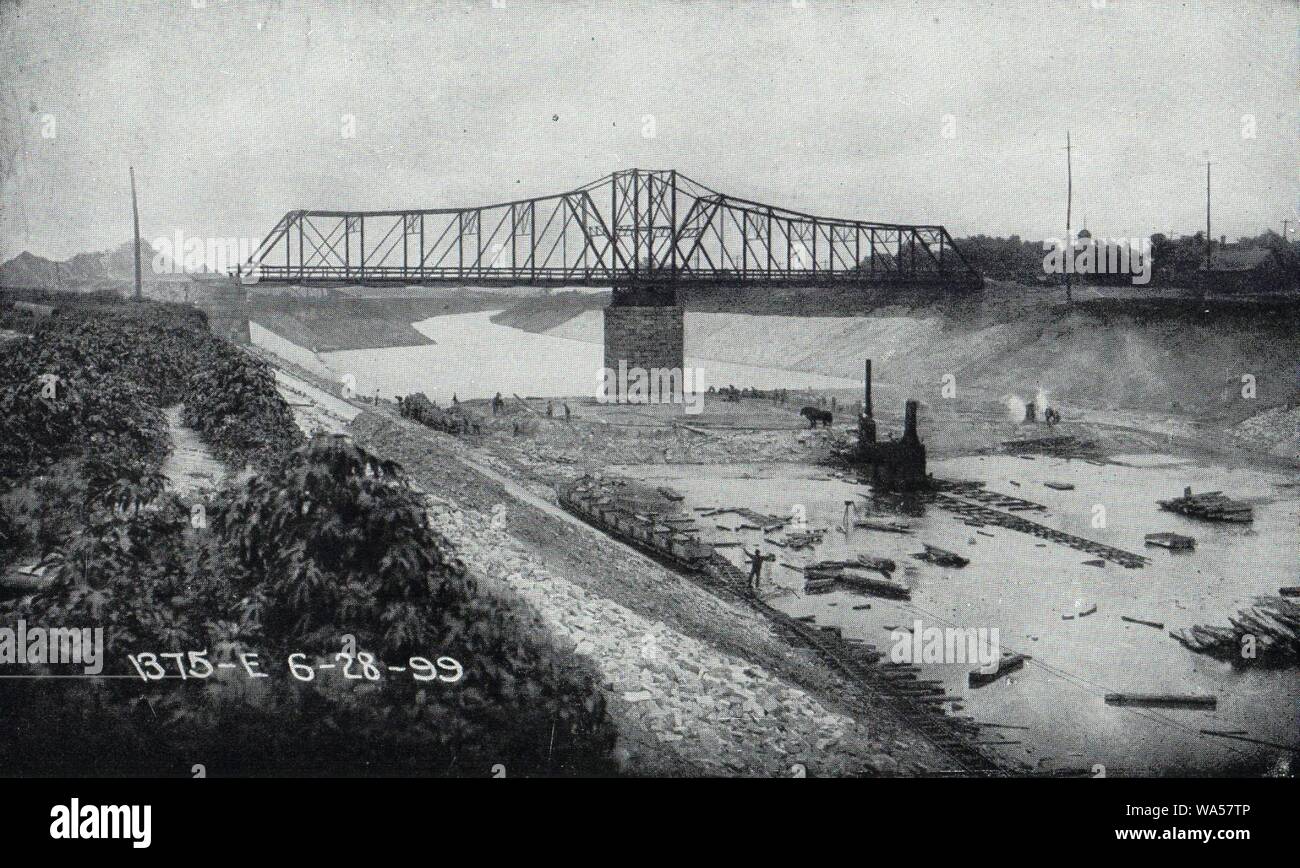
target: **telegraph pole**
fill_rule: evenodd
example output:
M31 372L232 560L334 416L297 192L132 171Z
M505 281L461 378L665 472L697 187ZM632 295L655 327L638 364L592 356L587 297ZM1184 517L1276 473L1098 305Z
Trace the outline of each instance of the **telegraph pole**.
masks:
M1211 164L1207 159L1206 168L1206 266L1207 278L1211 268L1212 252L1211 217L1210 192L1210 168Z
M138 211L134 173L132 165L130 172L132 202L133 224L134 279L135 299L138 301L142 300L141 257L140 252L140 236Z
M1067 202L1066 233L1067 255L1073 259L1074 247L1071 231L1072 185L1072 167L1070 134L1067 130ZM1066 282L1066 294L1067 304L1072 302L1071 274L1073 267L1073 262L1066 262L1065 266Z

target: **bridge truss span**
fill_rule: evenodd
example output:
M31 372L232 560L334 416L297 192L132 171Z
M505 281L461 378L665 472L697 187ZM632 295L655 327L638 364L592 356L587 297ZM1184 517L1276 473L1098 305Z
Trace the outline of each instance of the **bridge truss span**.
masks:
M436 284L602 286L658 283L718 285L946 284L959 288L976 288L982 281L942 225L907 225L820 217L716 192L673 170L631 169L617 172L570 192L475 207L380 211L297 210L286 213L237 272L247 282L310 284Z

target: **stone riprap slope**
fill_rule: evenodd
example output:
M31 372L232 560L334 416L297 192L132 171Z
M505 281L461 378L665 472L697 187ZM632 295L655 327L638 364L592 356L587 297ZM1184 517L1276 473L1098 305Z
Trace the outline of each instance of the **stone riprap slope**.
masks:
M776 776L796 774L796 764L812 775L831 767L888 775L900 767L881 745L873 745L864 725L827 709L805 691L781 681L770 672L594 594L546 570L517 548L506 531L493 529L493 517L430 498L433 525L456 542L459 555L478 575L502 578L507 586L534 607L547 626L564 643L597 664L612 713L622 734L619 756L630 773L654 771L688 774ZM509 525L509 516L499 514L498 523Z

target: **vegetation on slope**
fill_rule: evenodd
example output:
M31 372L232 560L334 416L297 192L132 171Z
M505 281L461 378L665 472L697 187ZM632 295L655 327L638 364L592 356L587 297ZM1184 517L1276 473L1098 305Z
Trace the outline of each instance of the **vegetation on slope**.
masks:
M614 733L592 673L580 659L555 646L521 602L478 587L466 574L450 541L430 529L421 501L397 466L340 438L319 437L306 444L282 431L279 399L267 370L239 363L242 352L196 333L192 313L164 306L127 304L59 314L22 344L40 364L28 365L8 348L0 359L0 399L9 407L5 488L0 493L0 544L41 555L52 580L47 587L8 604L0 623L104 629L104 673L127 678L0 681L0 766L12 774L188 774L196 762L215 774L486 774L499 763L512 775L610 772ZM197 428L228 455L255 460L262 472L202 504L187 503L168 491L158 469L167 441L154 436L160 405L182 399ZM30 376L56 370L66 390L53 400L31 392ZM67 674L64 665L27 664L27 674ZM251 658L266 678L252 678L244 664ZM124 392L127 373L146 384Z

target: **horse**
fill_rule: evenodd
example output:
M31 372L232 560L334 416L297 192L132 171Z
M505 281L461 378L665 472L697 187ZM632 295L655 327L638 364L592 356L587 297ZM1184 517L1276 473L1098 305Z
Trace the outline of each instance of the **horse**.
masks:
M810 428L815 428L818 422L822 422L824 427L829 428L832 424L833 417L831 412L823 410L810 406L805 406L799 411L801 415L808 419L810 423Z

